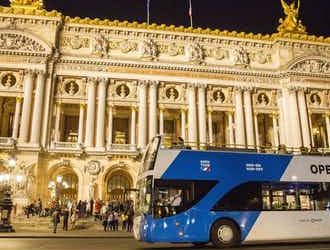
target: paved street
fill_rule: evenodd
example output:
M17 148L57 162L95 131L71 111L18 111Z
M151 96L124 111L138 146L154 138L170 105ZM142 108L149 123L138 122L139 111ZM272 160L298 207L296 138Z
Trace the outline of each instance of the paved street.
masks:
M69 238L71 239L61 238L24 239L18 238L0 238L0 249L5 250L132 250L136 249L147 250L155 249L159 250L176 249L193 249L192 245L187 244L183 245L165 244L148 244L135 241L133 238ZM330 242L328 243L298 244L289 244L269 245L245 246L238 249L243 250L307 250L311 249L322 250L330 250ZM211 245L206 247L197 249L213 249Z

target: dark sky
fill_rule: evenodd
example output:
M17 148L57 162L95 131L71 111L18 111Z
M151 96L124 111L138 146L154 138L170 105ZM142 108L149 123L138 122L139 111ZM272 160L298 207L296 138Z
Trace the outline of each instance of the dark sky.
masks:
M278 19L283 16L280 0L192 0L193 5L194 27L198 27L225 30L223 29L257 33L274 33L278 24ZM66 15L84 17L113 19L143 22L146 21L146 0L45 0L46 9L51 10L55 9ZM330 0L301 0L301 17L308 30L308 34L330 37ZM151 0L151 22L169 24L189 26L188 5L189 0ZM0 5L8 5L9 0L0 0Z

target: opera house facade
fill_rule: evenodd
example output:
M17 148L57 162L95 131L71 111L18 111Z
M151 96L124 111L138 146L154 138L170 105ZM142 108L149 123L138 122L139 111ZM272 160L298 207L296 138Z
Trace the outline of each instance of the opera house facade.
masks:
M296 153L314 150L328 151L330 146L330 38L318 37L307 34L301 23L290 22L289 15L279 24L278 33L267 35L161 25L68 17L56 11L46 11L40 1L25 1L13 0L10 7L0 7L0 171L6 171L8 159L15 159L18 170L24 173L25 183L13 198L22 203L40 198L45 202L52 198L87 200L99 198L104 200L123 199L124 191L135 187L141 154L152 137L158 134L164 135L165 144L170 144L181 137L194 148L205 149L209 147L235 148L242 147L267 152L276 152L280 149Z

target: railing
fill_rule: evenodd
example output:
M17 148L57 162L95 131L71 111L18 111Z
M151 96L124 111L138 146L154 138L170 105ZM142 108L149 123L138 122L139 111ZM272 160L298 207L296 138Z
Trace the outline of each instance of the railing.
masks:
M310 147L312 148L301 147L297 148L293 147L288 147L282 144L276 147L274 146L266 146L244 145L232 144L200 143L184 141L171 142L171 145L167 141L162 143L162 148L175 149L188 149L218 151L229 151L252 152L261 153L284 154L298 154L321 155L325 155L330 154L330 148L320 148Z
M132 144L110 144L107 146L107 150L110 151L137 151L137 146Z
M54 149L65 149L80 150L82 149L82 145L78 143L74 142L53 142L52 147Z
M10 147L14 146L15 140L13 138L9 137L0 137L0 148L1 146L4 147Z

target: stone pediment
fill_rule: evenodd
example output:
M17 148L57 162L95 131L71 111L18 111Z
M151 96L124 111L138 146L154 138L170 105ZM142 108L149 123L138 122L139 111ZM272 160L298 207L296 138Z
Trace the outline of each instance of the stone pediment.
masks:
M0 30L0 50L13 51L17 52L34 53L50 54L52 50L50 46L39 38L25 32L14 30Z
M289 71L301 73L314 74L330 74L330 60L323 57L312 57L301 59L297 61L297 60L288 67Z

